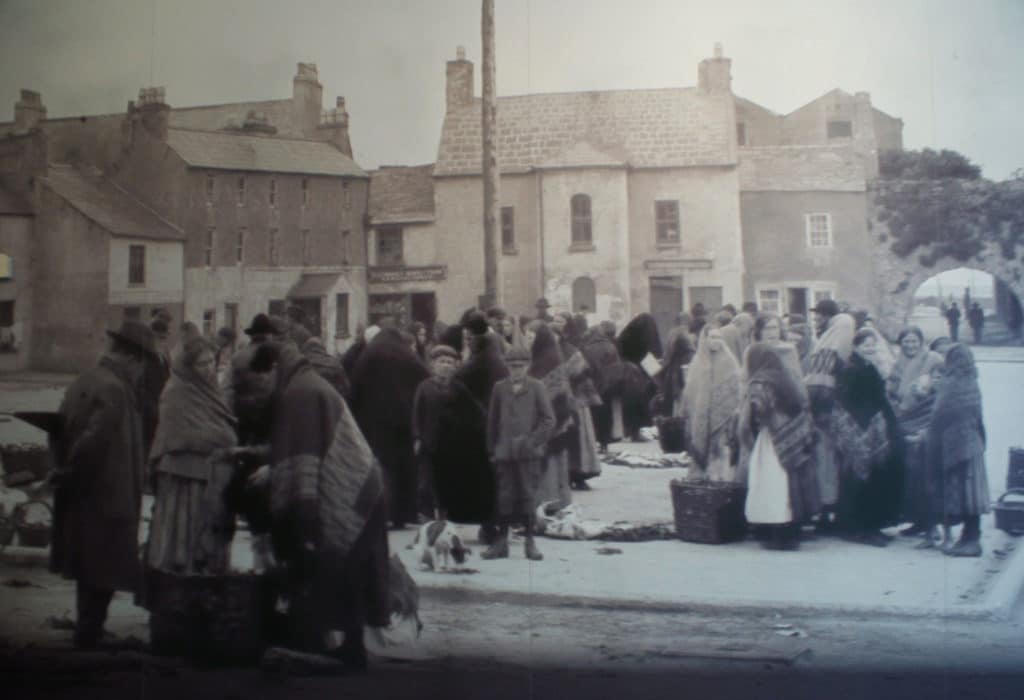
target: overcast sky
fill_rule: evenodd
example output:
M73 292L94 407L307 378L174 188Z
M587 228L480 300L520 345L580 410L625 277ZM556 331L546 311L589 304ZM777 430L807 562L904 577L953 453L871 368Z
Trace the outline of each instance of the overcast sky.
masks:
M719 40L733 61L734 92L784 114L832 89L870 92L876 107L904 120L906 148L955 148L983 167L985 176L1000 180L1024 165L1024 90L1024 3L1019 0L711 0L496 0L498 94L685 86L696 84L697 65ZM297 61L316 62L328 107L338 94L347 96L355 158L363 167L433 162L444 108L444 66L461 43L476 66L477 94L480 74L480 0L0 0L0 120L11 120L20 87L39 90L51 116L121 112L143 85L166 85L168 103L179 106L289 97Z

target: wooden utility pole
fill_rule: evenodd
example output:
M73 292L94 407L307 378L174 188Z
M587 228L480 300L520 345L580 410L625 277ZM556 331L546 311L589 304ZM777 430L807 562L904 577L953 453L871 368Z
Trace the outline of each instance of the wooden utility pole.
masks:
M500 209L499 186L500 175L497 160L496 140L497 136L496 117L497 113L495 51L494 0L482 0L482 151L484 250L484 296L481 306L488 306L501 303L501 287L499 280L497 243Z

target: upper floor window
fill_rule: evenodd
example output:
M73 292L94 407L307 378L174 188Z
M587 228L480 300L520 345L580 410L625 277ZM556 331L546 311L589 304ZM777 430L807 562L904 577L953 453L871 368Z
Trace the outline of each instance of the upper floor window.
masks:
M348 265L350 261L350 246L351 232L348 228L341 231L341 250L342 264Z
M310 192L309 181L307 178L303 178L301 182L302 202L302 206L308 206L310 202Z
M833 243L831 221L831 217L829 213L812 213L805 215L805 224L807 240L807 245L812 248L823 248L832 247Z
M271 178L269 182L268 197L268 203L270 207L275 207L277 203L277 183L276 178Z
M501 236L503 253L516 253L516 248L514 218L514 207L501 207Z
M377 231L377 265L382 266L399 266L403 265L403 231L399 228L393 229L382 229Z
M145 284L145 245L129 245L129 258L128 281L129 285L138 285L140 286Z
M0 252L0 280L8 279L8 280L13 278L13 258Z
M268 236L268 264L273 266L278 264L279 252L279 232L277 228L270 228Z
M740 147L746 145L746 127L745 123L741 122L736 122L736 131L737 143Z
M215 179L214 175L207 175L205 183L205 197L207 203L211 203L214 201L215 193Z
M246 198L246 177L239 177L237 183L237 204L240 206L244 206Z
M301 238L302 254L302 265L306 266L310 264L311 256L311 233L309 229L302 229L300 234Z
M571 198L572 236L571 242L575 245L591 245L592 238L591 198L584 194L576 194Z
M204 258L205 266L209 267L213 266L215 241L215 228L212 227L207 230L205 245Z
M240 229L237 234L236 247L236 262L241 265L244 261L244 249L246 234L245 229Z
M832 120L827 123L827 136L829 139L844 138L848 138L852 137L852 123L847 120Z
M663 200L655 202L656 228L656 243L680 243L680 225L679 202L675 200Z

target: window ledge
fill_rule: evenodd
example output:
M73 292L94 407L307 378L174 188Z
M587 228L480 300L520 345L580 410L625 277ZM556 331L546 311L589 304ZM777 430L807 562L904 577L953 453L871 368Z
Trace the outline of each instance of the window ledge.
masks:
M682 246L681 242L656 241L656 248L659 250L681 250Z
M505 255L514 256L519 254L519 251L517 247L512 247L508 248L503 248L501 252Z
M569 246L568 252L572 253L581 252L592 252L596 251L596 247L591 243L574 243Z

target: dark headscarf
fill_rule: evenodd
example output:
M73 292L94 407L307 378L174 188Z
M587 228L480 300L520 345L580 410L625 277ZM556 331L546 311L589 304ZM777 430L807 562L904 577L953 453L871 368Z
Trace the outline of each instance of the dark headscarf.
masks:
M641 313L631 320L619 335L617 342L620 354L623 360L639 364L649 353L660 359L662 356L662 347L655 319L648 313Z
M442 332L439 338L439 343L450 347L456 350L461 358L463 347L463 326L458 323L449 326Z
M787 350L795 354L793 346L781 343L758 342L751 345L747 352L745 361L748 384L760 382L768 384L773 388L777 407L789 416L797 415L808 403L806 389L801 381L801 377L784 363L781 353Z
M564 359L560 351L558 339L552 330L545 323L539 323L535 328L535 336L531 350L531 363L528 373L531 377L542 379L555 369L561 366Z
M418 384L430 374L397 329L383 328L372 340L360 355L352 382L352 409L356 419L372 447L376 448L374 436L386 439L390 428L410 430L413 399Z

